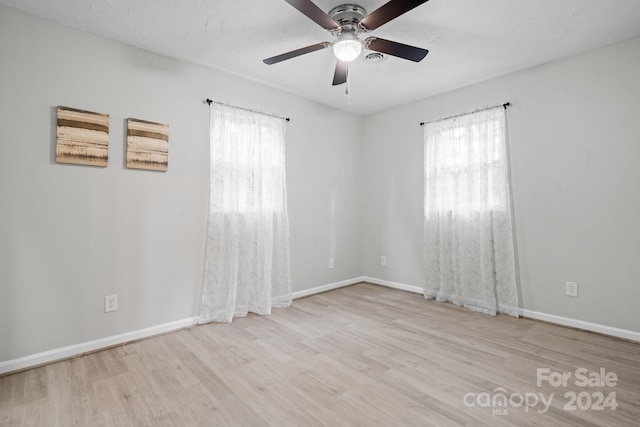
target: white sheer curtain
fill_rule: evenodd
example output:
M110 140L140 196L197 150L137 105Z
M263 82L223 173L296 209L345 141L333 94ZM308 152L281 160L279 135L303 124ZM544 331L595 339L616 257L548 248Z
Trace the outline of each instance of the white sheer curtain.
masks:
M291 288L289 268L289 232L285 177L285 120L215 103L211 105L210 130L210 197L206 244L204 278L199 320L201 324L214 321L231 322L233 317L244 317L249 312L265 315L270 314L272 307L285 307L291 305Z
M505 108L500 107L426 124L424 128L425 146L425 216L424 237L425 259L425 297L452 303L490 314L502 313L518 317L513 226L505 129Z

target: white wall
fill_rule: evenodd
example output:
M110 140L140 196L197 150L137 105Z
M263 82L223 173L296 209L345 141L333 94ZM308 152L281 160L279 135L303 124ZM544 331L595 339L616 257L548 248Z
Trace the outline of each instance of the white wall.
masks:
M640 126L640 37L616 45L430 98L366 117L364 121L364 177L367 184L364 205L364 271L366 276L417 286L422 286L423 180L423 138L420 123L484 106L510 101L513 105L507 112L511 154L512 177L520 266L522 303L525 309L640 332L638 309L640 302ZM579 299L564 296L564 281L579 281ZM380 267L380 255L388 256L388 267Z
M291 117L287 130L287 174L291 235L293 291L362 276L361 173L361 118L323 106L247 80L146 52L0 6L0 362L52 349L197 316L203 264L208 184L208 109L201 101L207 97ZM55 164L55 107L59 105L110 114L109 167L100 168ZM123 167L125 120L130 117L170 124L169 172L164 173L130 170ZM115 293L119 295L119 311L103 314L103 296ZM336 269L327 269L328 257L336 257Z

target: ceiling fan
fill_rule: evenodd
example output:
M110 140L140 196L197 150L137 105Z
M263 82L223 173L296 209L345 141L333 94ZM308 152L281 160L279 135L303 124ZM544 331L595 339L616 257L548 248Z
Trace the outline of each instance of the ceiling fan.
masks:
M265 64L272 65L305 54L332 47L337 60L333 81L333 85L339 85L347 82L348 72L348 64L359 56L363 48L409 60L419 62L428 54L428 50L372 36L362 41L357 36L362 33L368 33L429 0L391 0L376 10L369 14L361 6L354 4L346 4L335 7L326 13L310 0L284 0L337 38L334 42L324 42L305 47L262 60Z

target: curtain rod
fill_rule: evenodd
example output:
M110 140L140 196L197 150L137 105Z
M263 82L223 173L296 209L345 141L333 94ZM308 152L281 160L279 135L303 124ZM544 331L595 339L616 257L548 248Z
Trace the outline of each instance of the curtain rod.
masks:
M446 120L459 117L466 115L475 113L492 109L497 108L501 106L505 109L506 109L511 106L511 102L505 102L507 103L499 104L495 105L475 110L468 112L462 113L447 117L427 122L422 122L421 121L420 126L425 126L423 125L439 121Z
M235 108L241 109L247 111L261 114L286 120L288 123L290 120L290 118L277 115L260 111L251 109L217 101L208 98L202 102L205 103L209 105L210 107L212 103L213 103L230 107Z

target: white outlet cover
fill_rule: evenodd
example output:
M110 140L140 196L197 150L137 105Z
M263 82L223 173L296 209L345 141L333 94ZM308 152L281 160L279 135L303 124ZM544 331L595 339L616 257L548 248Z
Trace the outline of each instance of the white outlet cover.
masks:
M109 296L105 296L105 308L104 306L105 313L111 312L113 311L117 311L118 307L118 302L117 295L111 295Z
M565 285L565 294L568 296L574 297L578 298L578 283L576 282L566 282Z

